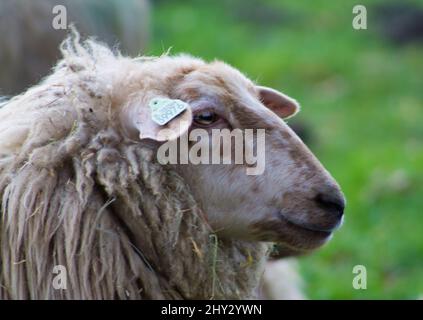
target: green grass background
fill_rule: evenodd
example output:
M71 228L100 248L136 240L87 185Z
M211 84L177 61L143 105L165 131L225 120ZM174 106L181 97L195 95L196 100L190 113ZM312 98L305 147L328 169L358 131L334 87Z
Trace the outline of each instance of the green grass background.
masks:
M302 112L293 120L309 125L313 138L309 146L342 186L348 200L345 224L328 245L311 255L300 259L301 271L306 284L305 291L310 299L389 299L393 298L414 299L423 296L423 56L423 46L396 47L386 42L376 31L374 1L359 1L367 7L368 29L360 31L352 29L352 8L357 1L253 1L245 0L223 1L153 1L152 38L148 54L159 55L171 47L171 53L186 52L209 60L217 58L228 62L262 84L276 88L296 98L302 105ZM367 290L355 290L352 286L354 265L364 265L367 269Z

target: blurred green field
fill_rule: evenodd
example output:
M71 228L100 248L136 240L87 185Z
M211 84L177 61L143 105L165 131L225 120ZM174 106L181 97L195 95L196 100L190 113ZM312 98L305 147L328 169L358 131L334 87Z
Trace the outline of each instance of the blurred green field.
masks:
M298 121L309 126L312 134L311 148L342 186L348 200L345 224L329 244L314 254L300 259L302 272L306 284L305 291L310 299L414 299L423 296L423 76L423 46L412 45L398 48L382 39L376 31L374 5L378 1L359 1L368 9L368 30L357 31L352 28L352 8L357 1L309 1L301 3L296 1L154 1L152 43L147 54L159 55L171 47L171 53L186 52L208 59L218 58L232 64L263 85L272 86L296 98L302 105L302 112L290 122ZM367 290L355 290L352 286L354 265L364 265L367 269Z

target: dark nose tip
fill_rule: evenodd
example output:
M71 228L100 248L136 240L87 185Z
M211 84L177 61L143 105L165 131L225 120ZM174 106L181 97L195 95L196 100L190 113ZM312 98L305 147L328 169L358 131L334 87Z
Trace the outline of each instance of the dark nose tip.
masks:
M338 218L341 219L343 215L345 207L345 200L343 196L339 194L323 193L319 193L315 198L316 204L324 210L334 215Z

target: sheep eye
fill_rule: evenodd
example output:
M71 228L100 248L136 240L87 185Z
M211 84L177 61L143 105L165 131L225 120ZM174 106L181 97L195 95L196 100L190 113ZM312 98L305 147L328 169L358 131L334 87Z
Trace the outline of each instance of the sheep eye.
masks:
M219 120L219 116L215 113L211 111L204 111L200 113L194 115L193 119L194 123L200 126L209 126Z

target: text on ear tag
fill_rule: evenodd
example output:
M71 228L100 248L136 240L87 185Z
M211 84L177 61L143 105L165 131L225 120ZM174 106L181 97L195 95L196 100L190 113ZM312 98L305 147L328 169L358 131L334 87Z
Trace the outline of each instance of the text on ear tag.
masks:
M156 123L160 125L164 125L184 111L188 108L188 104L183 101L177 99L159 98L153 98L149 103L150 111L151 109L152 120Z

